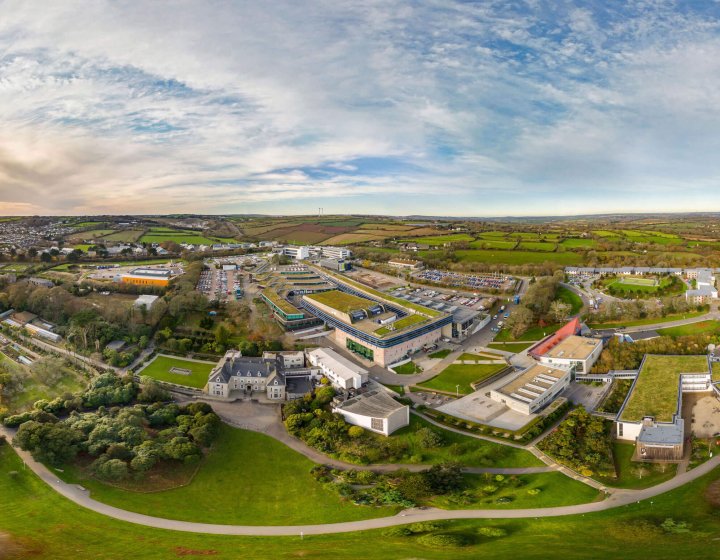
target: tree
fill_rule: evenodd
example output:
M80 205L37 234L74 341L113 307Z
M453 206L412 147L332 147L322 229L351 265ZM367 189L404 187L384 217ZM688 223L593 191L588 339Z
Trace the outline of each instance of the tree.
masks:
M534 323L534 316L531 310L524 306L518 306L513 312L507 320L507 327L510 331L513 337L517 338L525 332Z
M550 314L557 323L561 323L566 321L568 317L571 310L571 306L563 301L561 300L556 300L551 303L549 311Z
M62 423L43 423L33 420L22 423L15 437L15 443L22 449L31 453L34 459L56 466L60 465L74 458L78 451L78 444L81 440L82 436L80 432Z
M40 261L44 263L51 263L52 261L52 256L47 252L42 252L40 256Z

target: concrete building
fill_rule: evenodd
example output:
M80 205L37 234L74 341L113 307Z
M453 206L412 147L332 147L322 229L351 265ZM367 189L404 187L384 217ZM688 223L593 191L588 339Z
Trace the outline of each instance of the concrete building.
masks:
M545 338L528 349L528 354L543 364L574 370L577 376L590 373L591 368L599 358L603 345L602 340L584 337L576 335L583 329L580 321L576 317L553 334Z
M572 376L572 368L565 368L553 367L542 364L535 364L512 378L509 382L490 392L490 398L495 401L504 404L513 410L528 415L535 413L551 403L569 384Z
M319 348L306 351L307 360L310 364L319 368L322 374L326 376L331 382L334 387L345 390L350 389L360 389L368 380L368 371L350 361L333 350L329 348Z
M119 278L119 281L124 284L130 284L138 286L167 287L172 277L172 271L165 269L138 268L126 274L122 274Z
M409 425L409 407L400 403L387 394L384 389L376 389L353 398L333 405L332 411L343 416L346 422L388 436L398 429Z
M331 258L324 258L320 260L320 265L331 270L338 272L343 272L351 269L352 267L351 263L343 259Z
M713 271L709 269L696 269L686 271L686 275L690 280L694 280L696 284L695 288L686 291L686 300L691 303L698 305L711 303L712 300L718 299L718 291L715 284L716 280Z
M413 260L395 258L388 261L388 265L394 268L404 269L412 271L418 270L422 268L422 262Z
M452 316L443 312L401 300L378 291L340 275L324 271L319 273L326 276L338 289L302 296L302 306L334 329L333 336L338 343L355 353L382 366L396 363L409 354L421 350L424 346L435 343L443 336L450 336L452 331Z
M310 255L309 250L307 246L286 246L282 248L282 254L289 257L299 260L307 259Z
M344 247L324 246L311 246L309 249L311 255L340 260L352 257L352 251Z

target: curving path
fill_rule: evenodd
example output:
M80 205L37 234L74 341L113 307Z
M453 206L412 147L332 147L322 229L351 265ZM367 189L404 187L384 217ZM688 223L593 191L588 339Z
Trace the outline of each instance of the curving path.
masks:
M617 492L603 501L563 507L503 510L463 510L413 509L403 511L394 516L359 521L328 524L281 526L247 526L197 523L158 518L116 508L92 499L84 488L61 481L45 466L33 460L29 453L15 449L25 463L36 475L58 493L82 507L118 520L154 528L197 533L244 536L276 536L313 535L350 532L377 529L421 521L460 519L510 519L552 517L583 514L604 511L648 499L681 486L709 472L720 464L720 454L700 466L659 485L643 490L626 490ZM13 433L2 426L0 433L12 441Z

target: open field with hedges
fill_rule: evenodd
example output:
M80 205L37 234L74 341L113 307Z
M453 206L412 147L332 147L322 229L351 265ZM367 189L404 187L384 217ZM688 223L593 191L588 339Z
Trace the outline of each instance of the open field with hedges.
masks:
M198 362L170 356L158 355L149 363L144 368L137 373L142 376L148 376L158 380L201 389L207 384L208 376L210 372L216 364L209 362ZM179 373L175 373L171 371L174 367L180 370L189 370L190 374Z

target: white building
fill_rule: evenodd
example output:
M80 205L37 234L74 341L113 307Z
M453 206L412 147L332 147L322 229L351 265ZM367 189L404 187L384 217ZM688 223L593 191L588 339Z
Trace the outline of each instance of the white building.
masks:
M572 335L563 339L559 342L546 350L541 354L532 354L540 363L556 367L560 367L566 369L574 368L576 375L589 374L592 367L599 358L603 348L602 340Z
M325 246L320 246L316 248L319 249L319 255L323 257L329 258L340 259L344 259L348 258L352 256L352 251L346 248L341 247Z
M573 369L553 367L542 364L536 364L521 372L510 381L497 389L491 390L490 397L494 401L499 402L520 413L528 415L535 413L549 404L569 385Z
M309 258L309 250L307 246L285 246L282 250L282 254L296 259L301 260Z
M306 354L309 364L318 367L321 371L331 382L333 386L344 390L351 389L359 389L362 385L368 381L368 371L329 348L316 348L318 349L308 350Z
M343 416L346 422L387 436L399 429L409 424L409 407L400 403L387 394L384 389L377 389L363 394L333 406L333 412L338 413Z
M711 269L696 269L694 270L688 270L686 273L689 279L694 279L696 283L696 289L686 290L686 300L695 304L703 304L710 303L710 300L718 299L718 291L715 286L716 279Z

